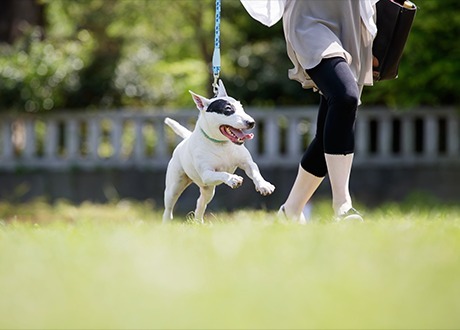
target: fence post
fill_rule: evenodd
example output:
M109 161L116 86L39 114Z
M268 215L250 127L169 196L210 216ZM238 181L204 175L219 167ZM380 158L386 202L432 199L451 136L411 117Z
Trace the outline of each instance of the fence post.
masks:
M423 128L424 144L423 146L424 152L423 154L425 159L429 161L433 161L436 159L439 140L439 128L437 122L437 118L432 115L427 115L425 118Z
M100 121L98 117L90 117L88 120L88 134L87 139L88 151L88 155L90 159L95 160L99 159L98 151L100 140L100 131L101 133L100 125Z
M113 150L112 158L117 161L120 160L121 156L121 147L123 128L123 122L121 118L117 116L112 118L111 117L112 124L112 128L110 134L110 143L112 144Z
M448 155L453 158L454 157L459 155L460 153L460 138L459 123L459 119L452 115L449 115L447 118L448 128L447 126L448 134Z
M28 160L32 160L34 155L35 149L35 132L34 127L35 122L32 118L28 118L24 120L25 128L25 141L24 154L24 158Z
M298 155L301 149L300 137L298 133L298 129L299 121L297 117L290 118L288 117L289 122L288 123L288 129L286 137L287 151L290 158L298 157Z
M77 153L79 150L79 145L78 147L79 136L77 126L77 122L74 118L70 118L66 120L64 128L65 127L66 128L64 133L65 139L65 150L66 150L65 154L67 155L67 159L71 160L75 160L77 157Z
M402 145L401 150L402 157L406 160L410 160L413 158L415 150L415 122L413 117L405 115L401 117L401 141Z
M378 147L378 151L379 157L383 160L387 160L391 153L392 137L392 131L391 118L388 116L383 116L380 120L378 127L378 141L377 139Z
M57 125L56 120L52 119L49 119L46 123L46 127L45 140L46 142L44 147L45 157L46 159L51 160L55 159L57 155Z
M279 128L277 124L278 116L277 115L266 118L264 128L264 135L263 133L264 141L264 149L266 157L270 160L273 160L277 158L279 151Z
M359 118L356 122L356 153L359 158L357 159L363 159L363 160L368 158L368 152L369 130L369 117L360 113Z
M159 159L163 158L167 156L167 143L165 137L165 129L163 120L159 120L161 121L155 121L154 124L154 131L156 132L156 136L157 140L155 151L155 157L158 157Z
M139 117L134 118L134 132L135 132L133 156L134 156L135 161L139 161L143 160L144 156L144 152L145 146L143 136L143 123Z

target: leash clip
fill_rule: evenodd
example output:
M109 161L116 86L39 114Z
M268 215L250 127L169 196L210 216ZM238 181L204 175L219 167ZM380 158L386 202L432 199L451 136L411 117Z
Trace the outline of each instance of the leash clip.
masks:
M215 74L213 75L214 79L212 84L213 94L214 92L214 97L217 97L219 89L218 87L218 83L219 75L217 74Z

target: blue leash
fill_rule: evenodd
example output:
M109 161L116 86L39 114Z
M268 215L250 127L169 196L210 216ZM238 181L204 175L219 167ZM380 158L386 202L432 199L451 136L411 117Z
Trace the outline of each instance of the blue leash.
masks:
M215 96L217 96L218 90L218 81L220 73L221 66L220 55L220 20L221 4L221 0L216 0L215 24L215 31L214 44L214 49L212 61L213 73L214 80L212 85Z

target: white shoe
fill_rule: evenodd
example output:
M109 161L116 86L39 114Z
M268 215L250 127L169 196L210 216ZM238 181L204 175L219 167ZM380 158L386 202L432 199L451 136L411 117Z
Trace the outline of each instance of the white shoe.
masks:
M353 221L364 222L364 220L362 216L356 209L352 208L347 211L347 212L336 217L336 221Z
M296 219L288 217L285 210L285 206L283 204L278 211L277 214L277 216L281 219L289 221L297 222L300 224L306 224L307 222L305 217L303 213L301 214L299 219Z

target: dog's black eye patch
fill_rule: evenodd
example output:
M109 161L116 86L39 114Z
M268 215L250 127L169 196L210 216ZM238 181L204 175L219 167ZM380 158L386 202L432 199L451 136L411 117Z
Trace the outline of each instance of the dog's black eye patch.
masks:
M233 105L229 102L225 100L220 99L212 102L208 107L206 111L207 112L213 112L227 116L229 116L235 113L235 109Z

